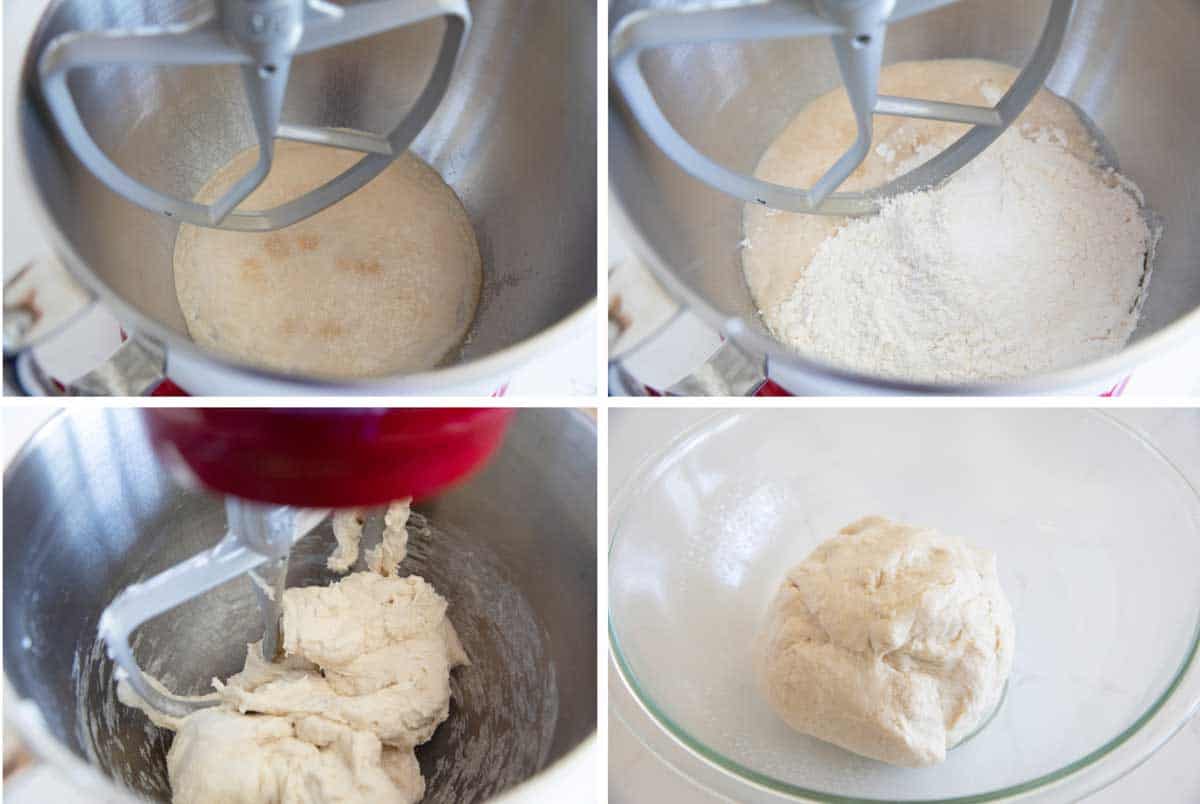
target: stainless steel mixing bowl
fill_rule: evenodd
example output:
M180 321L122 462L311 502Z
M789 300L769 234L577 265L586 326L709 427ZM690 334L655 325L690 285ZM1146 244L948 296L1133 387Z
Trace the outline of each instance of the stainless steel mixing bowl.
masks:
M67 149L39 96L35 63L45 44L64 31L169 23L190 19L211 3L204 0L58 0L47 10L26 52L16 119L24 166L49 225L52 245L72 274L116 314L127 330L165 347L168 375L191 393L491 392L576 320L592 316L596 291L596 9L593 3L550 0L495 0L473 3L474 25L447 94L434 118L411 146L455 189L467 208L484 260L484 283L478 315L459 356L428 372L356 382L324 382L263 370L199 348L188 337L174 288L172 256L177 224L114 195ZM75 73L70 83L82 117L97 144L134 177L157 189L190 199L217 168L255 141L236 68L105 68ZM442 37L440 19L301 57L294 63L283 112L283 122L388 131L424 86Z
M1121 0L1079 0L1061 54L1046 86L1078 105L1098 126L1117 155L1119 167L1145 191L1147 202L1166 222L1142 319L1131 343L1122 353L1084 366L1014 382L956 387L906 384L847 372L800 356L770 337L760 319L740 270L741 203L688 177L648 140L610 87L609 147L611 188L630 226L632 245L670 293L716 328L756 363L765 361L769 377L794 393L863 392L1022 393L1084 389L1120 374L1200 329L1200 105L1195 76L1200 74L1200 4L1189 0L1134 3ZM652 91L671 122L705 154L732 168L751 173L766 147L806 102L840 84L832 50L826 41L814 39L669 48L646 56L643 65ZM1033 47L1050 4L1045 0L1002 2L965 0L888 28L885 61L977 56L1020 66ZM677 0L612 0L610 24L639 8L677 4Z
M474 664L454 672L451 715L418 754L428 785L426 802L478 801L508 789L514 797L544 797L547 785L584 765L590 783L596 722L596 445L594 424L583 415L568 411L530 409L519 414L501 451L479 475L423 506L410 533L411 555L403 567L430 580L450 602L450 615ZM150 726L144 716L115 702L112 666L95 640L98 615L121 588L214 544L225 522L220 499L174 485L155 458L136 410L95 410L61 413L35 435L6 471L4 490L4 660L7 716L36 750L99 799L103 790L122 801L132 792L168 801L165 759L171 734ZM262 637L252 584L244 576L141 627L134 644L138 661L182 693L206 690L212 677L238 671L248 642ZM328 523L297 546L290 565L289 584L327 583L335 577L323 567L334 540Z

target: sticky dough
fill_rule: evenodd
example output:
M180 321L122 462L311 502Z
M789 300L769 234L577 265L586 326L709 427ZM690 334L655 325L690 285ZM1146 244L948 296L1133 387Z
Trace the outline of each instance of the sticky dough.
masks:
M768 702L790 727L857 753L900 766L925 766L944 761L947 750L975 731L997 706L1012 665L1015 629L1011 609L998 581L995 556L949 535L870 516L844 528L789 571L770 607L758 642L757 671Z
M286 372L333 378L367 377L427 370L442 361L462 343L474 318L482 280L482 258L466 211L454 192L432 168L408 152L363 187L331 207L280 231L259 233L181 226L173 252L176 293L190 337L202 346L247 362ZM352 165L362 155L298 142L278 142L271 174L241 206L247 209L272 208L319 186ZM237 154L198 194L198 200L211 202L256 163L256 148Z
M117 692L123 703L143 709L156 724L177 732L166 760L175 804L391 804L420 801L425 787L413 749L430 738L449 713L451 669L470 663L447 616L447 601L419 576L397 577L395 563L386 576L375 571L355 573L328 587L290 588L283 593L281 626L285 658L276 664L263 660L260 642L249 645L244 669L224 682L214 679L216 706L177 719L150 709L124 682ZM387 560L403 561L403 544L395 532L404 532L408 501L391 505L388 526L394 534Z
M367 567L370 571L386 576L395 575L407 552L407 533L406 524L411 512L411 498L389 504L384 517L384 527L379 545L368 550L365 557ZM328 558L327 565L333 571L344 573L358 560L365 517L365 509L347 509L335 513L333 519L333 530L337 544L336 551Z

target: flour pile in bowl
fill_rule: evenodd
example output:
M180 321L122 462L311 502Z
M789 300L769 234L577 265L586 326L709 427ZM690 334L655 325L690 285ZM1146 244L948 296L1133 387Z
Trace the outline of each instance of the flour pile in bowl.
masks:
M1157 233L1146 222L1140 193L1132 183L1103 164L1095 142L1070 105L1045 90L992 146L937 188L890 198L877 216L851 219L785 213L747 205L743 262L747 281L768 327L777 338L802 353L845 368L888 378L940 382L999 381L1075 366L1120 351L1136 328ZM759 162L758 177L808 187L853 139L853 119L843 90L814 100L787 128ZM1002 65L972 59L894 64L882 72L880 92L990 105L1002 95L1017 71ZM878 186L937 154L965 131L964 125L879 117L871 156L843 188L849 190Z

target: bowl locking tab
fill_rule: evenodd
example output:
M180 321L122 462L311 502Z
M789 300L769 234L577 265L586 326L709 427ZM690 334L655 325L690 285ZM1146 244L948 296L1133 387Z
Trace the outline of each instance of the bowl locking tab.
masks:
M215 696L192 697L176 695L147 679L139 666L130 645L130 635L143 623L242 574L252 574L264 621L263 655L270 661L278 652L280 606L290 550L294 544L328 517L330 511L259 504L232 497L226 497L227 533L216 546L156 575L124 588L102 612L98 628L99 637L105 642L109 658L115 662L132 688L151 708L177 718L219 703Z
M321 0L217 0L208 12L194 22L124 30L76 31L56 36L39 56L38 68L43 96L66 142L85 166L114 192L147 209L198 226L263 232L284 227L313 215L362 187L405 150L429 121L444 96L472 20L466 0L374 0L344 7ZM146 186L122 170L96 144L83 123L68 84L68 76L74 69L133 64L172 66L239 65L259 150L257 164L211 205L181 199ZM347 129L286 124L280 119L292 58L439 17L446 20L441 46L429 80L404 118L386 135ZM274 208L258 211L234 211L269 175L276 137L360 152L366 155L326 184Z
M613 77L631 111L647 135L690 176L739 199L787 211L842 215L874 214L884 197L935 185L961 168L998 138L1038 92L1055 62L1073 10L1073 0L1053 0L1041 35L1031 57L1008 91L993 108L877 94L887 25L947 5L955 0L719 0L630 13L619 22L609 40ZM857 125L856 141L811 188L796 188L769 182L733 171L706 157L677 132L657 104L638 63L642 52L664 46L716 42L787 39L814 36L830 36ZM883 186L868 192L835 192L869 154L875 114L928 119L971 124L972 128L937 156Z

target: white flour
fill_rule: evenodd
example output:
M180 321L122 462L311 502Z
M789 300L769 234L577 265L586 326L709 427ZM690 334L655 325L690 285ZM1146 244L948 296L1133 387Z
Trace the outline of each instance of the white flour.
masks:
M846 221L833 232L818 232L819 244L788 290L780 286L773 299L757 293L767 323L778 338L802 352L861 372L905 379L946 382L1013 378L1079 364L1117 351L1126 343L1137 324L1146 260L1155 240L1141 213L1135 188L1125 179L1087 164L1071 136L1056 126L1012 127L993 145L938 189L891 198L877 217ZM755 285L751 268L778 273L804 251L794 234L771 239L771 226L805 226L786 215L752 219L747 215L750 249L765 248L768 254L746 255L748 278ZM876 145L875 154L889 176L899 175L940 150L946 137L930 142L895 133L910 146L900 159L889 140ZM980 94L992 95L996 88L983 82Z
M877 374L943 381L1010 378L1077 364L1117 351L1126 343L1137 323L1137 304L1150 236L1134 198L1120 186L1107 186L1093 169L1050 141L1033 142L1012 131L938 190L909 194L890 200L878 217L853 221L821 245L802 279L775 315L783 339L833 362Z

